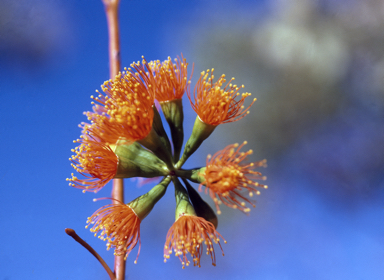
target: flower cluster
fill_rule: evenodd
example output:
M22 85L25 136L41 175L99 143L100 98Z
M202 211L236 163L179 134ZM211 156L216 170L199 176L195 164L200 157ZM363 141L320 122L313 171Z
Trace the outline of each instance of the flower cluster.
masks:
M216 265L216 257L213 244L219 244L221 251L220 239L227 243L217 231L218 220L214 211L202 198L198 192L205 192L212 198L215 205L217 214L221 213L219 205L223 204L231 208L236 208L245 213L251 211L247 205L256 206L247 195L260 194L259 189L268 187L256 181L267 179L255 168L267 166L265 160L247 163L247 158L253 151L241 152L240 149L247 143L230 145L212 156L208 156L205 167L188 170L181 168L187 160L212 133L218 125L237 121L246 116L255 99L245 108L244 103L246 98L252 94L238 92L244 87L233 84L234 77L227 82L224 75L214 82L213 69L202 72L192 94L190 86L192 74L188 77L188 64L182 55L173 61L169 58L164 61L146 61L143 57L141 62L132 63L130 68L126 68L113 79L105 82L101 87L104 92L92 97L93 110L85 113L90 123L81 123L82 135L74 142L79 145L71 151L75 154L70 157L73 168L81 175L67 178L70 186L86 191L97 192L113 179L138 177L153 178L163 176L162 180L145 194L126 204L120 201L101 207L87 221L87 226L101 239L107 242L107 248L114 248L115 254L127 258L134 247L139 244L138 258L140 250L140 224L164 195L170 183L174 184L176 203L175 221L168 231L164 248L164 259L167 260L172 252L180 259L183 269L191 263L187 256L190 255L194 265L200 267L200 261L205 247L212 260L212 264ZM181 100L185 91L197 116L191 135L182 150L184 136L183 123L183 106ZM159 102L161 109L170 128L171 140L166 133L158 111L155 105L155 99ZM191 185L190 181L198 184L197 192Z

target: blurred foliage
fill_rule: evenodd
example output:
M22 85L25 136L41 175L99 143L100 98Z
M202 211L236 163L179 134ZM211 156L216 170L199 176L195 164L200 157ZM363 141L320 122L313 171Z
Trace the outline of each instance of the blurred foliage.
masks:
M204 14L197 21L190 44L191 51L200 59L196 64L203 68L214 65L218 74L223 73L236 77L236 82L245 84L245 90L253 93L258 99L249 116L240 122L232 125L230 134L224 129L216 131L217 136L231 143L240 141L237 136L241 134L249 141L256 152L254 157L267 158L270 164L267 173L276 176L276 163L290 157L296 166L286 166L287 170L294 170L312 178L308 187L329 193L334 192L343 196L347 192L359 194L368 190L384 190L383 176L384 154L382 148L384 137L384 33L383 2L379 0L359 1L312 1L308 0L280 1L268 1L262 10L259 6L240 13L241 7L224 8L219 18L213 19ZM243 15L239 21L238 13Z
M0 62L10 67L37 67L43 63L48 62L52 55L58 55L66 50L72 38L70 32L72 28L66 12L59 1L47 1L49 0L38 1L18 0L20 1L2 0L0 4Z

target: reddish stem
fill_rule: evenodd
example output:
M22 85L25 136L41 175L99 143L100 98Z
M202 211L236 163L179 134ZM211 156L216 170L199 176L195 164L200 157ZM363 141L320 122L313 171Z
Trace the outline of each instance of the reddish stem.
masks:
M123 179L118 178L120 179L114 179L113 181L112 196L114 205L115 204L119 204L119 200L120 201L124 203L124 183ZM116 280L124 280L125 278L125 264L124 255L120 256L115 256L115 260L114 269L116 276Z
M113 79L119 72L121 67L120 54L120 42L119 31L118 16L119 0L102 0L104 4L107 20L108 27L109 43L109 54L110 74L110 78Z
M110 78L113 79L119 72L121 67L120 56L120 44L119 31L118 16L119 0L102 0L104 4L107 19L109 39L109 54L110 74ZM123 179L114 179L113 184L112 193L113 203L118 203L114 200L120 201L124 203L124 186ZM116 280L125 280L125 263L124 256L115 256L115 263L114 268L116 276Z

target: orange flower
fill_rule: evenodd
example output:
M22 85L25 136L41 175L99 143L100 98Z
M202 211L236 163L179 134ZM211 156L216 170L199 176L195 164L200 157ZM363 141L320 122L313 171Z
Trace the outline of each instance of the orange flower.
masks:
M151 82L155 89L155 98L160 102L170 101L176 99L181 99L185 91L186 86L190 84L190 80L191 79L187 80L187 68L188 64L183 56L181 58L175 59L175 65L172 61L170 57L162 63L159 60L150 62L149 64L152 69L154 76Z
M120 72L113 80L106 81L101 87L105 94L99 93L98 97L91 96L98 104L94 103L93 112L87 112L85 113L88 118L94 125L91 129L92 133L100 135L109 144L115 144L117 140L122 139L129 143L145 138L149 133L152 127L154 113L152 107L154 103L154 95L151 89L150 78L152 74L147 62L144 58L141 65L140 62L131 64L136 71L126 67L124 72Z
M118 256L122 256L126 259L134 247L139 243L139 250L135 262L136 264L140 251L141 244L140 239L140 220L130 206L126 205L117 200L118 204L112 204L104 206L97 210L92 216L88 218L86 228L92 224L91 232L95 232L95 237L99 232L99 238L107 242L107 249L114 248L115 250L114 254Z
M210 255L212 260L212 265L216 266L216 259L213 246L213 242L217 244L218 243L223 253L219 240L219 236L226 242L220 234L215 229L213 224L200 217L185 214L179 216L179 217L168 231L164 248L164 262L169 259L172 249L179 258L182 264L182 268L191 264L186 255L189 253L193 259L194 265L200 266L200 259L202 255L204 243L207 247L207 255Z
M70 181L69 185L78 188L83 189L83 192L88 191L92 191L97 192L114 177L117 171L118 159L117 157L110 147L101 141L97 137L90 135L87 131L88 124L83 124L84 128L83 133L80 137L81 139L74 140L74 143L82 143L71 151L77 154L76 155L72 155L70 159L72 167L78 172L86 178L81 179L77 178L73 173L71 174L72 178L67 178L67 181Z
M243 93L240 100L235 100L236 97L240 95L238 86L231 83L234 79L233 77L223 88L221 88L226 81L224 73L214 84L213 82L214 76L213 74L214 70L213 68L210 74L208 69L206 73L203 71L195 87L193 96L194 102L192 100L190 90L187 90L188 97L194 110L198 115L201 120L205 123L216 126L220 124L237 121L244 117L250 112L248 110L256 100L256 98L245 110L243 105L245 98L251 95L250 93ZM245 86L241 86L242 89Z
M205 172L201 175L206 179L199 187L199 191L202 191L202 185L206 186L205 193L209 192L209 194L216 204L217 212L219 215L221 212L219 206L221 202L230 207L239 209L244 212L249 212L250 208L246 207L246 202L250 203L254 208L256 206L240 192L245 189L249 192L249 196L253 197L253 193L259 195L260 193L257 187L267 188L267 186L253 181L254 180L265 180L266 178L259 172L253 171L256 167L266 166L266 160L248 164L243 162L248 155L252 154L252 150L245 152L239 152L240 150L247 142L246 141L241 145L235 144L227 146L226 148L218 152L212 157L208 154Z

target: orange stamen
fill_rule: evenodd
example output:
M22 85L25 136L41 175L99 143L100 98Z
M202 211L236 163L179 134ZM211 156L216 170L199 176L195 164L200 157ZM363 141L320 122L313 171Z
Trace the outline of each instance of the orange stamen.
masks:
M154 103L154 95L152 92L150 81L153 77L148 64L144 58L142 64L139 62L131 64L131 68L125 68L125 71L119 73L114 80L106 81L102 86L105 95L100 93L97 97L90 96L96 103L94 102L93 112L86 112L85 114L92 123L92 133L97 134L103 137L108 144L115 144L117 140L124 140L129 143L145 138L149 133L152 127L154 113L152 107Z
M220 124L237 121L243 118L249 113L249 109L256 100L255 98L245 110L243 105L245 98L251 95L250 93L243 93L240 100L235 100L235 98L241 94L237 92L245 86L239 87L230 83L235 79L233 78L222 88L223 85L226 81L224 73L216 82L213 82L214 77L213 73L215 69L203 71L195 87L193 97L192 97L189 89L187 90L187 94L193 108L203 122L216 126Z
M206 186L205 192L209 194L215 203L218 215L221 213L219 206L221 202L232 208L236 208L246 213L250 211L250 208L246 207L245 201L255 207L255 205L240 192L246 189L252 197L254 193L258 195L261 194L257 188L267 188L267 186L253 181L256 180L265 180L266 178L259 172L252 170L258 167L266 167L266 160L261 161L248 164L244 162L248 155L252 154L252 150L245 152L240 152L240 149L247 143L245 142L241 145L235 144L227 146L226 148L218 152L212 158L209 154L207 158L205 174L202 174L205 180L199 187L199 191L202 191L202 185Z
M226 244L226 242L223 238L215 229L212 223L207 221L204 219L196 216L186 215L181 215L175 222L169 230L166 239L164 250L164 263L168 259L173 250L176 256L178 256L184 268L190 264L190 262L187 257L188 252L190 254L193 260L194 266L200 266L200 259L202 255L204 243L207 247L206 253L211 256L212 263L215 267L216 261L215 252L213 247L213 243L218 243L223 253L219 240L219 237L223 239Z
M150 62L149 64L152 69L154 76L151 82L154 86L155 90L155 97L159 102L163 102L170 101L176 99L181 99L185 91L187 86L189 86L191 77L187 80L187 68L188 64L183 56L176 58L174 64L169 56L167 60L163 62L158 61L160 60Z
M84 129L81 137L73 142L81 144L71 151L75 153L70 159L73 168L83 176L86 177L81 179L71 174L72 178L67 178L67 181L70 181L69 185L83 190L83 192L88 191L97 192L115 176L117 171L118 159L109 146L96 137L87 132L87 128L89 125L83 123Z
M107 242L107 250L114 247L115 251L114 254L117 256L122 256L126 259L134 247L139 243L139 248L135 263L136 263L139 256L141 244L140 237L140 220L133 210L127 205L117 200L118 204L112 204L104 206L97 210L92 216L88 218L86 228L91 225L93 225L90 230L95 233L95 237L99 233L99 238Z

